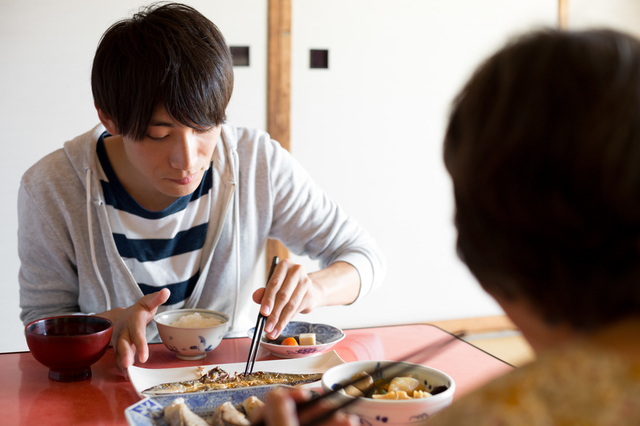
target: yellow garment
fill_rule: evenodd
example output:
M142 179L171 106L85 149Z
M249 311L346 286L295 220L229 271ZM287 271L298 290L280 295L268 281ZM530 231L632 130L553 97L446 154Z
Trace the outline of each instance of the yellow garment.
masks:
M449 425L461 426L468 425L478 426L487 425L565 426L574 425L582 426L601 425L640 425L640 364L582 342L546 352L532 363L507 374L456 401L449 407L436 415L428 422L428 426Z

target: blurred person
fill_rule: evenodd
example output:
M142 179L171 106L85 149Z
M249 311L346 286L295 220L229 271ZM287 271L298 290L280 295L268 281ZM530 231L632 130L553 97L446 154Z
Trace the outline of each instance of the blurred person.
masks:
M486 291L494 297L536 352L535 360L462 397L427 421L429 425L640 425L640 299L640 41L628 35L605 29L574 32L544 30L516 38L481 65L453 102L444 144L444 160L454 186L458 253ZM284 411L282 402L271 409Z
M454 403L450 409L434 417L434 424L617 424L640 424L640 342L634 337L640 335L640 125L640 40L608 29L575 32L545 31L526 35L502 49L481 66L454 101L444 144L444 160L454 185L458 253L486 291L494 297L536 352L537 359Z
M26 324L38 318L67 314L96 314L114 321L113 343L118 367L123 373L137 358L144 363L148 356L147 341L159 341L152 319L158 311L181 308L207 308L230 315L230 335L245 334L256 320L247 315L252 299L268 319L264 328L270 338L276 338L294 316L322 306L352 304L380 285L385 273L384 257L369 234L314 183L304 169L264 131L236 127L226 121L225 113L233 88L232 57L223 36L211 21L191 7L174 3L159 3L143 8L132 17L115 23L102 36L94 58L91 79L95 107L101 124L72 140L31 167L22 178L18 198L21 320ZM309 273L292 261L282 258L266 288L254 290L250 278L269 237L282 241L292 252L321 260L322 270Z

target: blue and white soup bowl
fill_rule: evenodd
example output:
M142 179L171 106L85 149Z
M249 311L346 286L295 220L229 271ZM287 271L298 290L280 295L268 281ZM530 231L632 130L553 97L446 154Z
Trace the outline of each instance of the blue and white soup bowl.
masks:
M215 349L220 343L227 330L229 319L228 315L215 311L203 309L178 309L164 312L157 314L154 318L161 340L168 349L176 354L177 358L184 360L196 360L205 358L207 354ZM183 317L192 316L197 313L202 320L213 323L213 325L189 327L171 325Z
M372 376L374 381L381 378L390 381L392 378L411 374L420 381L426 391L430 391L440 386L446 386L446 390L429 397L401 400L360 398L343 409L348 412L356 415L361 419L361 424L370 426L411 425L424 422L436 413L451 404L455 390L455 382L450 376L439 370L422 365L403 362L384 371L380 374ZM332 391L337 384L343 385L350 381L353 376L364 371L369 373L394 362L392 361L356 361L335 366L324 373L321 381L324 392ZM338 391L332 398L338 404L354 398Z

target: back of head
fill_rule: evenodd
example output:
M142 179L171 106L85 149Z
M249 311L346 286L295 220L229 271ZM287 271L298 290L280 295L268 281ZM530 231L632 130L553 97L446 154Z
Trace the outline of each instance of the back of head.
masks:
M159 106L164 106L168 113L179 123L192 127L208 128L222 123L226 119L225 111L233 90L233 71L231 55L222 35L216 26L196 10L186 5L171 3L160 3L146 7L132 17L118 22L109 28L102 37L94 59L91 79L95 105L114 121L120 133L138 140L144 136L155 109Z
M640 42L630 36L607 30L564 32L549 30L526 35L509 44L480 66L454 102L444 146L445 163L454 183L459 254L488 292L505 297L524 297L534 304L548 320L565 322L578 329L594 329L625 316L640 314Z

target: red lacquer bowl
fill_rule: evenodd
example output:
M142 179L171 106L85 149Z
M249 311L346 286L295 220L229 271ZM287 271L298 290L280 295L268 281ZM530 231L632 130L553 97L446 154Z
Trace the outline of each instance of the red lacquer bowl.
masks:
M32 321L25 328L25 334L28 346L35 359L50 369L49 374L50 379L63 382L80 381L91 377L91 371L90 366L96 362L103 356L107 349L112 335L113 325L111 321L105 318L89 316L59 316Z

